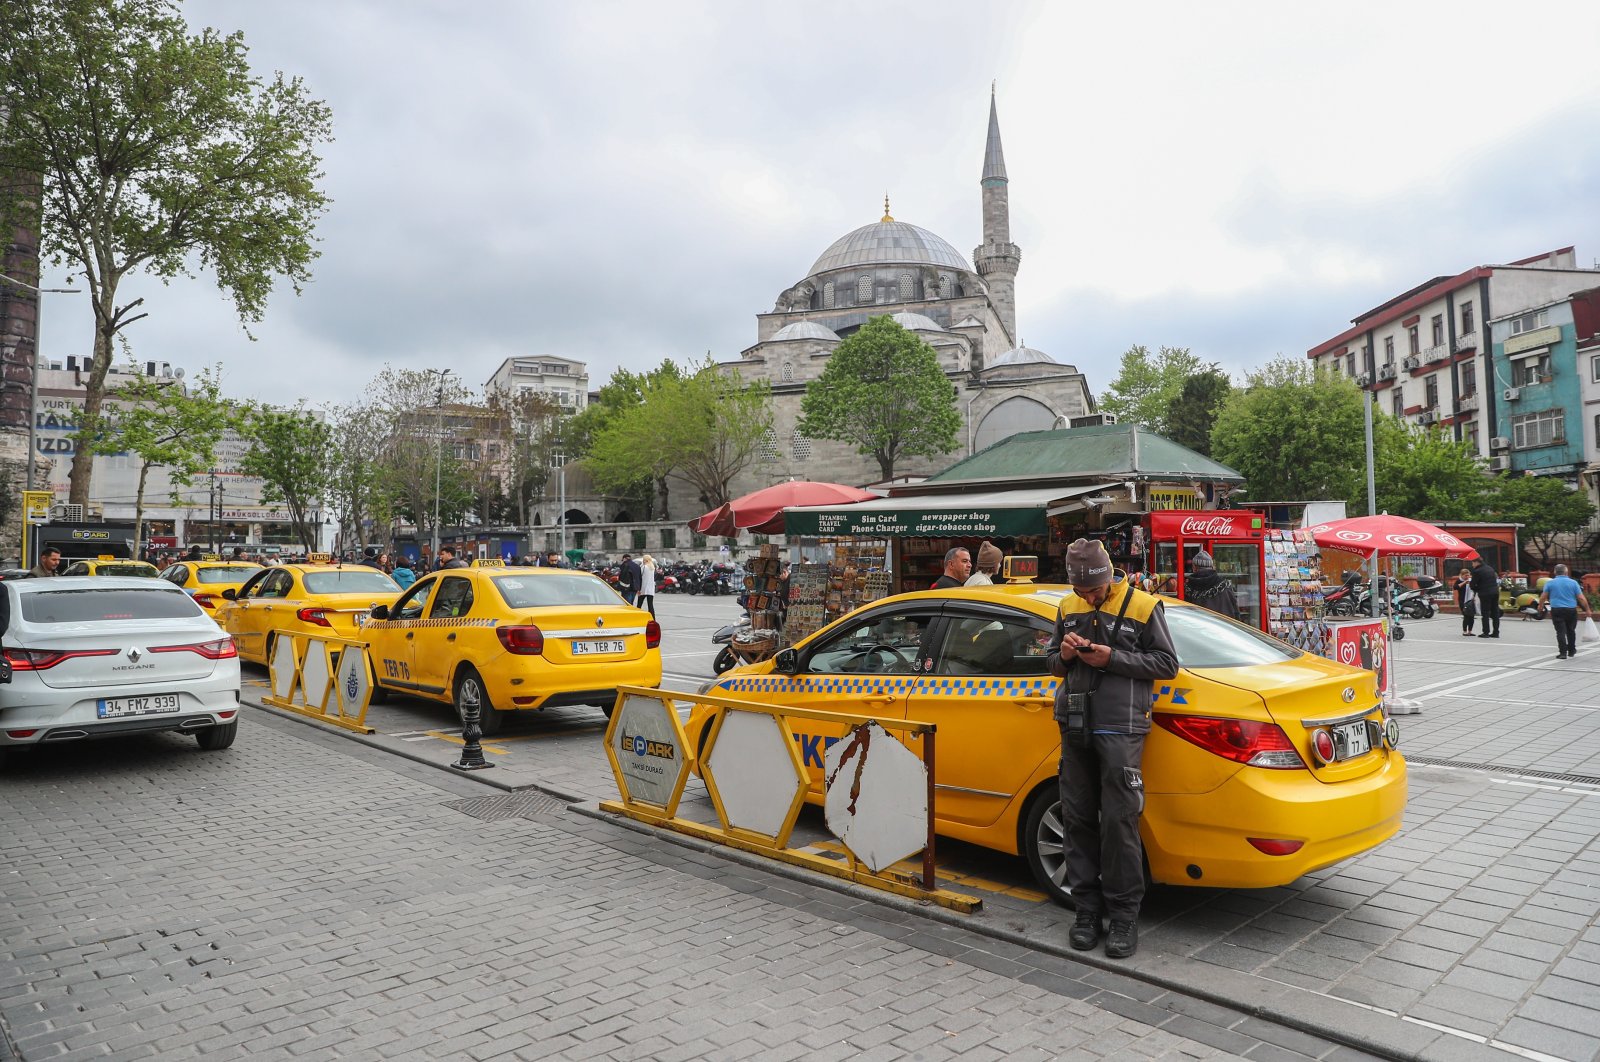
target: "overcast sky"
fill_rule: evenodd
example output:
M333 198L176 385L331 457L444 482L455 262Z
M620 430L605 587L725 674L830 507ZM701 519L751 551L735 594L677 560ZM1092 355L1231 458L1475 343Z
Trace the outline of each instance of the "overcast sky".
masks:
M212 280L125 283L152 315L126 332L138 357L193 369L221 361L228 393L285 403L348 401L382 365L454 369L478 388L506 356L549 353L587 360L595 388L616 368L648 369L666 357L732 359L755 341L755 322L835 238L880 216L886 189L896 218L935 231L968 256L980 239L979 182L991 81L997 82L1019 271L1018 329L1025 342L1083 370L1099 394L1130 344L1186 346L1236 372L1334 336L1358 313L1430 277L1576 244L1581 266L1600 260L1600 3L1133 4L811 1L806 4L363 0L195 0L182 7L192 25L244 31L256 69L298 75L332 108L337 139L324 150L331 209L319 227L321 257L302 296L281 287L250 342ZM87 353L91 324L83 296L53 296L46 309L45 354Z

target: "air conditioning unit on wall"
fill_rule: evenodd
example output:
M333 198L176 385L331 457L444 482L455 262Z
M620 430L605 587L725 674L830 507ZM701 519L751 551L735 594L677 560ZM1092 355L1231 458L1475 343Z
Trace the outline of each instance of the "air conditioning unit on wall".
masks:
M1520 399L1521 387L1509 387L1504 390L1503 395L1504 400L1508 401L1515 401Z
M1510 448L1511 442L1510 437L1501 437L1497 436L1490 439L1490 450L1504 450Z
M1491 472L1503 472L1508 470L1510 464L1508 456L1502 455L1491 457L1489 461L1489 468Z

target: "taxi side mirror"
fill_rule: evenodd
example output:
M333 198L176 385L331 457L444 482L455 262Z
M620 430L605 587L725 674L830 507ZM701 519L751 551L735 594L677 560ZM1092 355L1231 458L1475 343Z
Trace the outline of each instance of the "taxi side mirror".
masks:
M232 588L228 588L223 590L221 595L223 599L231 601L236 600L237 596L236 590Z
M798 653L792 648L786 648L775 654L773 666L775 671L785 674L792 675L798 671Z
M389 618L390 614L388 605L379 604L372 607L369 612L370 618L376 620L384 620Z

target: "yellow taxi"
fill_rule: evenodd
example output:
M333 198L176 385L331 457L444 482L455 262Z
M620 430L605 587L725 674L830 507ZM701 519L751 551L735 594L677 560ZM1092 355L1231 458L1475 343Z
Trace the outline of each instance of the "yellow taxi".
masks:
M160 571L152 564L140 560L104 558L100 559L79 559L64 563L60 571L61 576L82 576L97 575L106 576L159 577Z
M225 591L232 589L236 594L251 576L263 570L264 566L252 562L236 561L205 561L183 560L171 564L159 574L161 578L174 583L183 589L209 613L214 613L223 604Z
M353 636L374 606L391 603L400 593L400 587L386 574L376 568L307 563L264 568L248 578L239 591L223 590L223 602L213 618L234 638L241 658L265 665L271 661L276 636L283 632L313 635Z
M1165 614L1182 669L1175 680L1156 684L1143 764L1146 804L1141 827L1151 881L1225 887L1274 887L1372 848L1398 831L1407 794L1405 761L1397 750L1399 728L1383 714L1374 674L1303 652L1256 630L1183 602L1167 601ZM1067 903L1058 780L1060 737L1051 713L1058 680L1048 674L1046 656L1065 587L1003 585L904 594L863 606L767 661L730 670L702 691L744 700L936 723L936 830L942 835L1024 857L1042 888L1059 902ZM812 783L808 800L820 804L823 754L845 729L796 719L790 723ZM702 749L714 709L699 705L688 723L691 748Z
M454 705L459 717L474 703L480 710L480 727L487 736L498 732L510 712L576 705L598 705L610 716L618 684L658 687L661 681L660 628L648 612L629 605L601 579L586 572L498 565L441 570L420 579L391 606L376 608L362 630L372 664L375 697L384 691L410 694Z

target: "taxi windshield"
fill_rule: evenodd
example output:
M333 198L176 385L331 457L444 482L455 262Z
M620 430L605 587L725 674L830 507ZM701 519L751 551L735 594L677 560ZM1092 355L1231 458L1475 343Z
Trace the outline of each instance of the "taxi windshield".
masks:
M303 575L303 583L306 592L312 594L375 593L393 595L399 591L398 585L385 574L374 569L352 569L336 571L310 572Z
M101 563L94 570L94 574L109 576L120 576L149 577L159 574L154 567L138 562L128 563Z
M622 600L618 594L597 577L584 574L553 574L532 576L499 576L491 580L508 606L513 609L550 606L595 605L616 605Z
M198 582L203 584L220 583L240 583L260 569L261 565L245 564L203 568L198 569L195 573Z
M1181 667L1190 668L1222 668L1277 663L1301 656L1300 651L1267 635L1198 607L1190 608L1173 607L1165 610L1167 623Z

